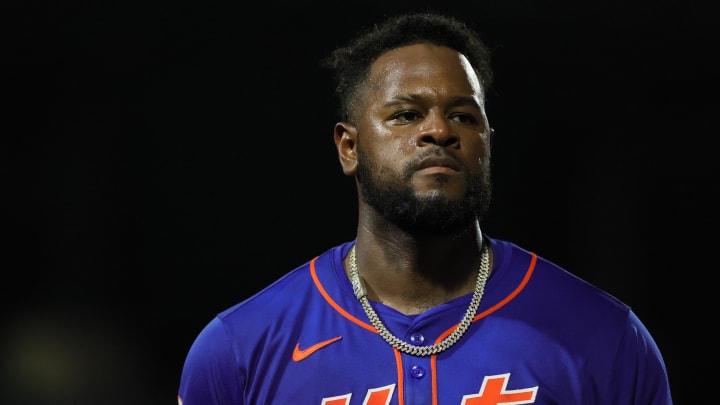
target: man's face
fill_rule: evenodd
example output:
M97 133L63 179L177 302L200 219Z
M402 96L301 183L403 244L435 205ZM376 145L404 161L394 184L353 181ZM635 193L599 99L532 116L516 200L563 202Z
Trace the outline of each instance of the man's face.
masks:
M489 206L491 196L490 173L490 129L484 110L482 87L465 57L450 48L426 44L416 44L393 50L382 55L371 65L371 73L367 85L360 95L361 110L357 117L358 178L361 197L384 217L404 228L415 231L457 233L475 225L475 220L481 218Z

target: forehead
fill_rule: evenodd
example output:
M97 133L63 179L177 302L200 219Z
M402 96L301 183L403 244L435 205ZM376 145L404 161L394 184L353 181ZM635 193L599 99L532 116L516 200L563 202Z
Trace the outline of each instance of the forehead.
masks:
M479 80L466 57L452 48L426 43L421 43L401 47L388 51L376 59L371 66L370 73L370 80L375 91L384 89L390 91L409 86L424 86L436 90L443 88L456 92L462 92L469 96L476 96L482 99L482 91Z

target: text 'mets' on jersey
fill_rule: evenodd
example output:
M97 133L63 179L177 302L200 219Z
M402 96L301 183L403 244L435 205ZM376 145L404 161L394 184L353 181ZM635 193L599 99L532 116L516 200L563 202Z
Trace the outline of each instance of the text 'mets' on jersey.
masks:
M222 312L205 327L191 347L182 372L177 401L183 405L255 405L266 404L341 405L489 405L512 404L615 405L671 405L665 367L655 342L632 310L618 300L550 262L511 243L485 237L494 252L493 267L477 316L465 335L447 351L428 357L416 357L396 351L376 332L358 302L343 267L343 260L354 241L339 245L294 270L250 298ZM417 315L408 316L376 302L371 303L391 333L408 342L421 345L436 344L452 331L467 310L472 293Z

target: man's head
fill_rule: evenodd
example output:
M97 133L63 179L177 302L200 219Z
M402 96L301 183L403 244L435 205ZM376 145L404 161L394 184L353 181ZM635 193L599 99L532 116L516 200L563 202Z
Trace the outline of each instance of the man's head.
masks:
M485 90L490 81L486 50L473 33L457 21L437 16L423 14L400 17L374 29L350 46L335 52L335 62L356 63L352 66L337 65L338 85L347 120L336 123L334 135L344 173L355 176L361 198L361 210L370 209L387 221L411 232L459 234L474 226L488 208L490 199L490 143L491 131L484 109ZM474 63L464 52L470 52L474 58Z
M424 42L447 46L465 55L478 77L485 92L491 87L493 77L490 62L490 52L477 33L461 21L438 14L430 13L415 13L392 17L360 34L346 46L337 48L326 58L322 61L322 65L333 73L335 88L335 94L339 102L337 111L341 120L353 122L354 98L369 72L370 66L380 55L392 49L415 43Z

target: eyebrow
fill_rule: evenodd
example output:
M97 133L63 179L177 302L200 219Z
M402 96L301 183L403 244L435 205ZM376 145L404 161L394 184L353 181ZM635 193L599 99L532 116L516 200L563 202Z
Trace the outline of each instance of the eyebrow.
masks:
M384 107L392 107L399 104L410 102L416 102L422 99L422 95L413 93L408 94L395 95L392 99L385 103L384 102ZM471 97L458 96L450 99L449 105L452 107L469 106L480 109L480 106L476 100Z

